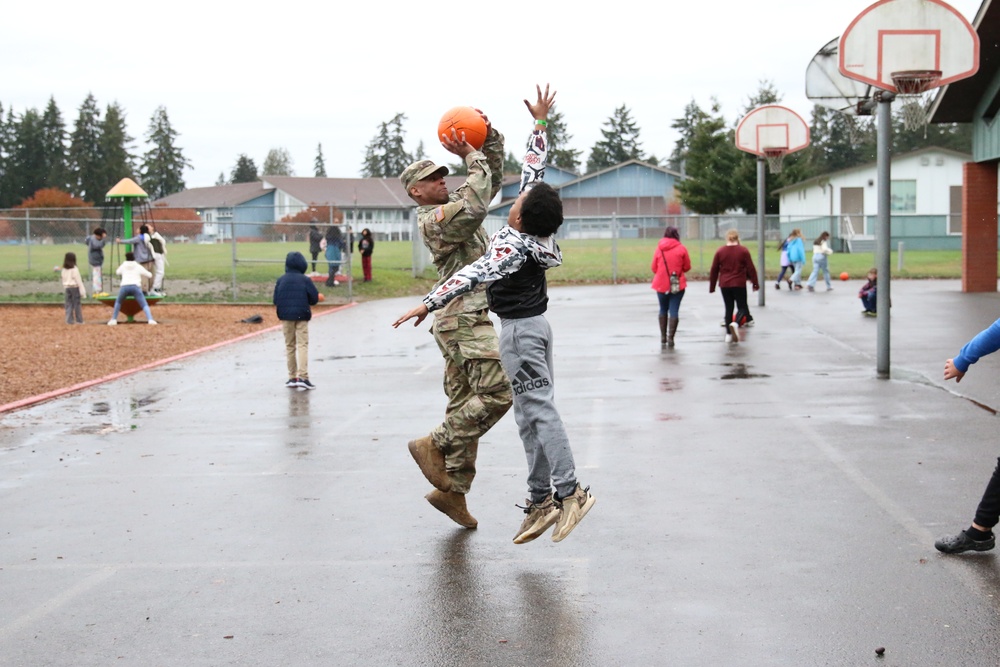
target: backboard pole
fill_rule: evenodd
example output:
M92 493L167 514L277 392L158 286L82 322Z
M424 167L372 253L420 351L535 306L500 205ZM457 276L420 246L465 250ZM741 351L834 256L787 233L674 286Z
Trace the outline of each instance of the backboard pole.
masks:
M766 164L763 157L758 156L756 161L757 167L757 218L758 240L758 282L759 286L758 295L758 306L764 308L767 279L765 272L765 220L766 186Z
M891 240L891 147L892 129L891 106L895 95L887 92L881 92L878 99L877 122L877 173L878 177L877 198L877 237L876 247L877 289L876 303L877 311L877 374L880 379L890 379L890 262Z

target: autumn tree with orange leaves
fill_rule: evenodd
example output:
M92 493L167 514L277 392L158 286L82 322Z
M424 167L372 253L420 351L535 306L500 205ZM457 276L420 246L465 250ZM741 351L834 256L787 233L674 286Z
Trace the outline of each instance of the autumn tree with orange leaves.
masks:
M286 237L290 241L308 240L309 224L315 224L322 230L329 226L332 218L333 224L339 225L343 224L344 216L341 210L335 206L311 204L307 208L293 215L285 216L280 222L273 225L272 229L273 235Z

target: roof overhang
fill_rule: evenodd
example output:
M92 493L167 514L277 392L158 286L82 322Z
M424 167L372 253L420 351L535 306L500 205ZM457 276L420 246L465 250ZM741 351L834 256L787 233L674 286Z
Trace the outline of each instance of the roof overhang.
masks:
M976 30L980 41L980 66L978 72L971 77L949 84L938 90L929 110L930 123L973 123L975 110L1000 68L1000 0L984 0L972 24Z

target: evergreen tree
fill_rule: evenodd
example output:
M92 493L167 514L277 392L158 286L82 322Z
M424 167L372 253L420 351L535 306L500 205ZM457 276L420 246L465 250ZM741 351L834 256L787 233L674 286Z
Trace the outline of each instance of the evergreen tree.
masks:
M46 185L67 192L71 190L70 172L68 164L67 141L68 136L62 116L53 97L51 96L42 118L44 153L47 171Z
M565 122L561 113L554 107L550 109L547 121L546 132L548 139L548 160L550 164L575 173L579 172L581 151L576 149L570 149L568 146L573 137L567 131Z
M325 162L323 155L321 142L317 147L317 154L314 163L314 177L327 177Z
M687 157L693 137L699 124L707 120L708 116L693 99L685 108L682 117L671 122L671 127L679 132L680 136L668 161L669 167L674 170L680 172L684 172L684 162ZM713 105L718 104L713 98Z
M253 160L245 154L240 154L234 167L231 173L230 183L234 184L254 182L259 180L256 166Z
M417 161L425 159L427 155L424 143L425 142L421 139L418 144L417 148L413 156L413 161Z
M294 175L291 156L288 150L284 148L274 148L269 151L264 161L261 172L261 176L290 176Z
M184 157L180 148L176 146L177 132L171 127L165 107L161 106L154 111L146 137L151 147L144 155L141 171L142 185L151 198L156 199L184 190L183 169L191 165Z
M72 188L71 192L79 198L92 203L103 202L106 191L101 191L98 179L100 152L100 112L93 94L88 94L80 107L71 137L69 156Z
M105 194L124 177L135 178L134 156L130 151L134 138L128 135L127 131L124 111L117 102L107 106L104 118L102 122L98 146L99 150L100 162L95 180L103 201Z
M593 172L625 162L632 159L644 160L645 156L639 138L639 128L632 119L627 106L623 105L615 109L612 116L607 119L601 132L604 138L596 143L592 149L587 164L587 172Z
M9 180L13 176L8 172L8 168L13 142L13 132L14 122L12 110L8 113L8 120L4 120L3 108L0 104L0 208L9 208L16 203L12 194L12 185Z
M48 165L45 154L45 136L41 117L35 109L28 109L21 117L17 125L8 165L11 175L12 193L17 203L29 198L37 191L46 187L48 175Z
M733 141L733 131L727 128L717 101L713 100L711 114L686 114L686 118L697 119L686 140L687 151L682 156L685 168L686 178L678 183L677 188L680 199L687 208L700 214L720 214L736 206L736 194L732 176L738 167L741 156Z
M362 177L374 177L391 178L398 177L407 166L413 161L413 157L404 150L404 137L403 122L407 117L402 113L397 113L390 121L381 123L379 127L379 132L366 147L365 155L362 167Z
M227 184L226 178L225 177L224 172L220 172L220 173L215 183L215 186L222 186Z
M520 175L523 164L523 156L519 158L509 149L507 155L505 158L503 166L503 173L506 175Z

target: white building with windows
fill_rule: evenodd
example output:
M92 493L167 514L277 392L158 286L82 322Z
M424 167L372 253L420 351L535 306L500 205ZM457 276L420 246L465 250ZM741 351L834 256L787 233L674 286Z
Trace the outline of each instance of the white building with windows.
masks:
M914 249L957 249L961 247L962 170L971 155L943 148L930 147L892 157L891 168L891 234L894 242L900 241ZM877 218L877 165L873 162L820 176L776 190L782 234L786 235L794 228L801 228L807 241L828 230L834 238L834 248L840 250L865 251L873 248Z

